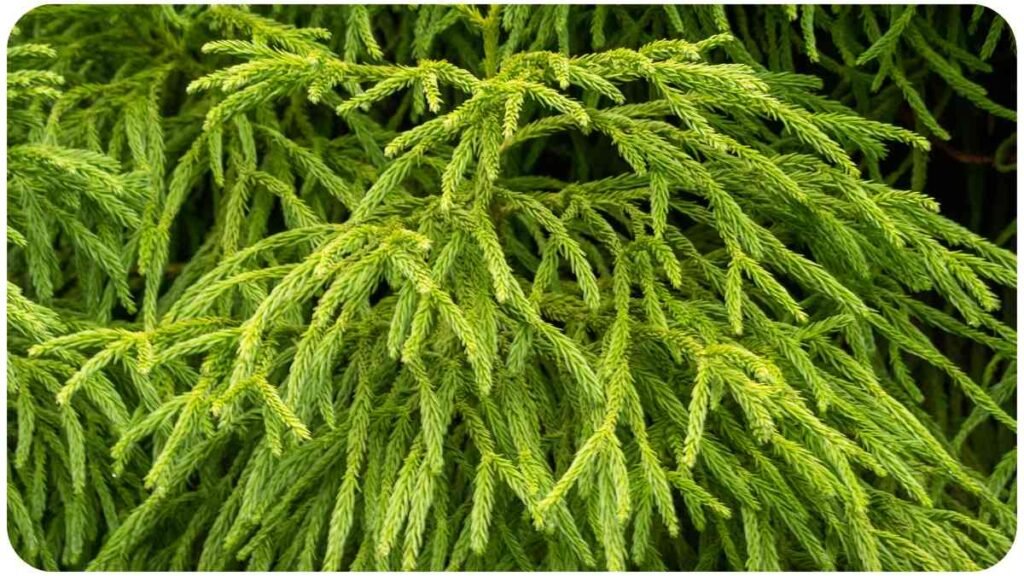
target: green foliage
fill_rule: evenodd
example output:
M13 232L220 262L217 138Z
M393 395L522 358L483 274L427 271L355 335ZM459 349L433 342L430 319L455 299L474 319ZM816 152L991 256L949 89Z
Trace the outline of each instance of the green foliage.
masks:
M949 7L286 6L218 7L51 6L26 16L8 51L8 518L13 545L28 563L48 569L137 570L429 570L732 569L974 570L994 564L1009 548L1016 526L1015 330L1001 317L1016 282L1016 254L946 218L922 188L932 141L950 137L921 87L931 77L994 118L1017 119L968 76L1007 45L1002 19ZM947 355L938 335L980 351L981 366L964 366ZM892 123L904 105L916 121L904 128ZM820 68L820 77L796 71L799 57Z

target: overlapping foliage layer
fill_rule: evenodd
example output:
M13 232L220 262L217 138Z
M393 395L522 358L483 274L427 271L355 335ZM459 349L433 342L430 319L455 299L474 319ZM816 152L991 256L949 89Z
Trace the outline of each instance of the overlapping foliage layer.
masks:
M1008 550L1016 527L1015 329L1001 320L1016 283L1016 255L942 216L924 184L931 142L950 137L924 87L938 81L985 113L1011 122L1017 117L969 77L989 72L988 57L1012 47L999 17L953 7L354 7L44 7L23 19L8 52L8 531L21 557L46 569L754 569L970 570L992 565ZM941 334L982 354L971 367L950 359L937 343ZM822 96L822 79L794 72L794 59L819 64L837 99ZM1000 147L999 168L1011 169L1010 142ZM901 109L915 121L899 129Z

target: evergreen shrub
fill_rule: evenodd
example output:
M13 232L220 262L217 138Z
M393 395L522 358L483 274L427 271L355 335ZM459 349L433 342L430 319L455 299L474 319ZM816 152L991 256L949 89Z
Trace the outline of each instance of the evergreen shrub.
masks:
M7 530L22 559L46 570L977 570L1006 555L1016 530L1016 258L1007 233L982 235L939 206L944 182L927 178L936 158L964 157L951 105L989 134L978 178L1014 177L1016 112L987 92L997 62L1013 61L1015 47L1004 20L985 9L953 6L353 6L45 6L21 19L7 50ZM978 184L976 210L1004 199Z

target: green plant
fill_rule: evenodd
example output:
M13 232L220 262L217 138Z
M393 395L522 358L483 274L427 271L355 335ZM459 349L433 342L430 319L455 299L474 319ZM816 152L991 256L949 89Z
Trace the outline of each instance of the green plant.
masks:
M866 42L836 40L844 65L828 59L814 29L848 30L857 9L509 6L351 7L45 7L24 18L9 50L8 235L8 510L13 544L28 562L50 569L677 569L969 570L992 565L1008 550L1015 528L1015 330L1000 318L999 287L1016 287L1016 255L945 217L923 189L930 136L947 137L905 74L898 41L906 41L952 89L988 112L1014 120L1016 115L978 92L957 66L983 70L1001 32L975 56L954 44L939 44L946 57L925 50L943 10L865 9ZM800 25L794 45L847 83L843 102L821 96L822 79L793 71L791 52L770 35ZM933 341L942 332L981 350L981 376L949 359ZM918 114L909 129L865 117L861 108L890 99ZM873 96L856 64L874 61L891 87ZM956 398L961 405L951 422L934 398ZM908 155L905 163L886 164L889 147ZM911 190L896 185L910 166ZM977 430L993 441L972 445Z

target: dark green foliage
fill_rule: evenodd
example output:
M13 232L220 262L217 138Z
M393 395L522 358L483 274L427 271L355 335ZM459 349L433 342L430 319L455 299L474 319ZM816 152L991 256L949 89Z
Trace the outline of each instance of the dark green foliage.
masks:
M992 565L1008 551L1016 526L1014 252L989 239L939 213L927 161L958 142L942 111L954 101L1007 130L1017 116L981 87L996 57L1016 48L999 16L957 7L351 6L40 7L22 20L8 50L8 526L15 549L31 564L48 569L141 570L692 570L973 570ZM988 172L1013 172L1015 138L994 144Z

